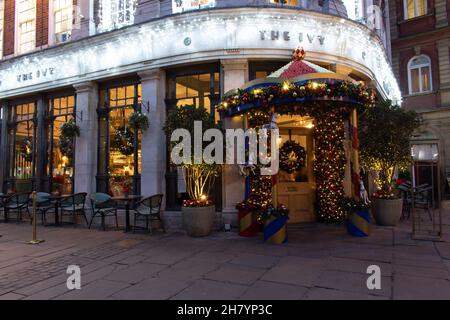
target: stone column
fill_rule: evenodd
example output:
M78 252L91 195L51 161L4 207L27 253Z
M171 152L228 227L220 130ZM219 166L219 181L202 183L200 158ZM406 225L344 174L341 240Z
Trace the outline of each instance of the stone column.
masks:
M245 195L245 178L239 174L238 165L229 165L225 164L223 170L222 186L223 216L223 223L230 223L234 226L236 226L237 219L236 208L235 210L236 203L242 201ZM245 59L229 59L221 61L223 73L223 85L224 93L232 89L241 87L243 85L248 81L248 61ZM225 128L244 128L243 117L232 118L232 119L229 118L224 121Z
M450 104L450 57L449 53L450 49L450 40L444 39L437 41L437 45L439 61L439 67L440 97L441 99L440 104L443 106Z
M88 194L96 191L97 158L98 150L98 119L96 110L98 106L98 88L96 84L92 82L79 83L74 85L76 92L76 107L77 117L76 121L80 129L80 137L76 137L75 162L75 184L74 188L75 192L87 192Z
M164 177L166 166L166 140L165 135L162 129L165 121L165 107L164 103L165 81L165 73L159 69L155 69L137 73L141 79L142 91L142 99L143 105L142 112L148 114L150 124L149 129L144 132L142 136L141 145L142 160L141 169L141 192L143 196L148 196L156 194L164 194L165 186L165 181ZM149 106L149 110L145 109Z
M1 117L0 119L1 123L0 139L1 143L0 154L0 192L6 193L7 189L5 181L5 178L9 175L8 170L8 166L7 166L9 154L8 143L8 104L6 100L2 100L4 101L0 101Z

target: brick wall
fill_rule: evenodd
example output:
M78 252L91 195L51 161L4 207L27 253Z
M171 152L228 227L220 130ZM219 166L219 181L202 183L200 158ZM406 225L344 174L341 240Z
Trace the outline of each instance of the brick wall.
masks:
M5 0L4 20L3 41L3 56L14 54L14 40L15 18L15 0Z
M36 5L36 47L44 46L48 44L48 40L49 36L48 34L49 20L49 0L37 0Z

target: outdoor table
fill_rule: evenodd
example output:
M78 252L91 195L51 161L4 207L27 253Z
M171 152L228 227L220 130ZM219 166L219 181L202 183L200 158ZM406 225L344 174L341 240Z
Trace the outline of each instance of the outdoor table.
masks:
M125 231L123 232L129 232L131 228L130 225L130 205L133 201L138 200L142 198L142 196L138 195L126 195L122 196L115 196L111 198L114 201L119 202L123 202L125 206Z
M61 200L71 196L70 194L64 195L57 195L53 194L49 197L50 201L53 201L55 206L54 211L55 209L55 214L54 225L57 226L60 224L59 217L59 208Z

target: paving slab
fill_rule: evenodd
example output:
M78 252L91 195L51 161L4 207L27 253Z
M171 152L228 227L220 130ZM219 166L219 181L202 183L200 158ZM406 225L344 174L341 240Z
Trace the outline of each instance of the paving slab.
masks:
M258 281L251 285L248 289L240 298L246 300L298 300L302 299L305 295L308 289L305 287L298 286L279 283L266 281Z
M191 285L173 297L171 299L182 300L225 300L238 299L247 290L248 286L241 285L210 280L201 280L196 281Z
M281 258L279 262L264 275L261 280L291 284L308 287L311 287L322 271L326 262L320 259L307 258L301 257L287 256Z
M428 300L446 300L450 299L450 281L442 279L437 279L405 275L395 275L393 282L393 299L410 299L415 300L419 299Z

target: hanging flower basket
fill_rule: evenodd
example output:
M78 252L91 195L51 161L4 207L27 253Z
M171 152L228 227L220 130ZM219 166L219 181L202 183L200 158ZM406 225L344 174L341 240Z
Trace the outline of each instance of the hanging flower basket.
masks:
M68 138L72 138L79 137L80 135L80 129L78 125L76 124L74 119L70 119L69 121L61 125L60 129L61 131L61 137Z
M144 131L148 129L149 127L149 121L147 115L139 112L135 112L131 114L128 119L128 122L130 126L137 129L138 130Z

